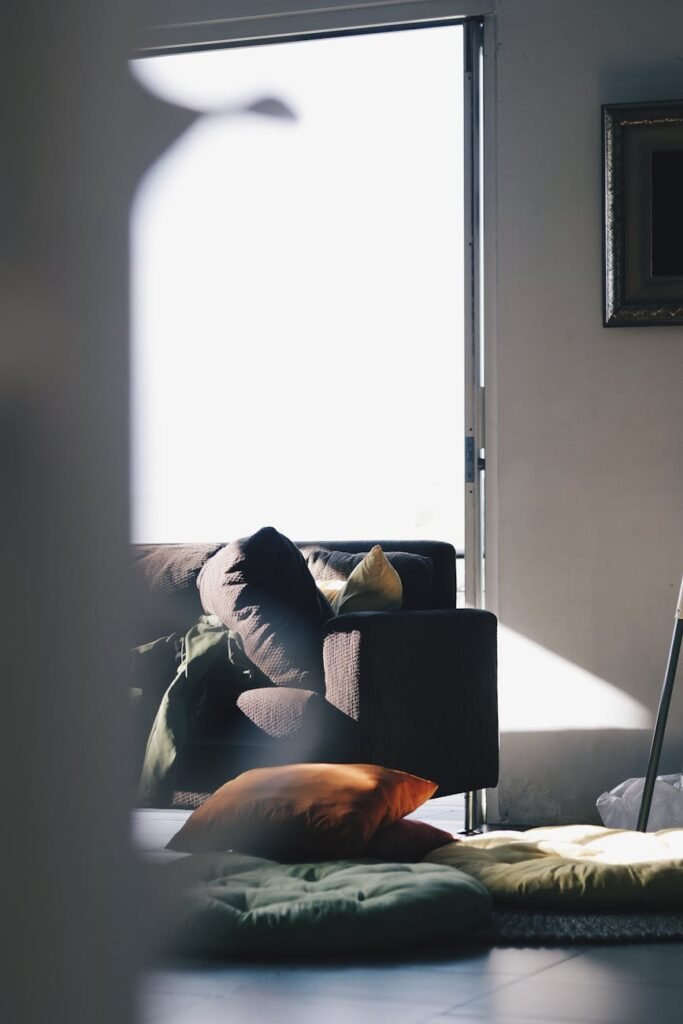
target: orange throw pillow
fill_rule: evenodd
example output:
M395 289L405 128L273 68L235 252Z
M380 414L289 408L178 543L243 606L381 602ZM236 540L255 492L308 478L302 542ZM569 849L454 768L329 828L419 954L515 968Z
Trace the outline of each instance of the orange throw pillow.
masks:
M225 784L194 812L168 844L169 849L192 853L233 850L282 861L308 861L361 856L378 829L400 819L417 808L434 794L438 784L404 772L367 764L296 764L250 770Z

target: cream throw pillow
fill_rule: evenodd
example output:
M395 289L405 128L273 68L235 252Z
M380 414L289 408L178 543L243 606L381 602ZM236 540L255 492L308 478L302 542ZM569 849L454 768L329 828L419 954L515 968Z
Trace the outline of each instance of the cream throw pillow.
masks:
M400 609L402 605L403 589L400 576L387 559L380 545L375 545L365 557L354 569L347 581L319 581L318 586L329 602L336 616L348 612L367 611L387 611Z

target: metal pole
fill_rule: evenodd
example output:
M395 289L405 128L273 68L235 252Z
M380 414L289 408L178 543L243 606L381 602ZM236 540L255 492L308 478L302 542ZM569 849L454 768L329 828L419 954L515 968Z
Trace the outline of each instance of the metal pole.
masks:
M653 737L637 827L639 831L646 832L651 807L651 803L660 759L664 736L683 634L683 578L679 595L672 639Z
M483 606L482 469L480 454L485 445L483 415L483 402L481 370L481 347L483 342L481 308L483 289L481 266L482 214L480 147L482 123L480 56L483 43L483 24L471 20L466 26L464 43L465 69L464 82L465 98L464 179L465 226L464 329L465 479L465 598L468 606L479 608Z
M480 834L482 830L482 826L486 820L486 790L474 790L465 792L465 822L464 835Z

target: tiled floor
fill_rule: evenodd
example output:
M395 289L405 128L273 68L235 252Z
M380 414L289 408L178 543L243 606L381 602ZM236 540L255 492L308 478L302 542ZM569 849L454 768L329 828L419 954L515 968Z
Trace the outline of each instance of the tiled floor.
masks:
M148 972L141 987L139 1020L145 1024L269 1024L368 1024L387 1020L399 1024L525 1024L548 1022L555 1024L679 1024L683 1019L683 943L615 947L463 950L442 958L356 964L237 965L164 968Z
M239 964L161 967L147 972L140 985L139 1018L141 1024L376 1024L386 1021L395 1024L536 1024L681 1024L683 1020L683 943L612 946L532 948L460 948L441 955L430 954L349 962L306 964ZM429 820L455 831L462 827L462 805L450 798L430 805Z

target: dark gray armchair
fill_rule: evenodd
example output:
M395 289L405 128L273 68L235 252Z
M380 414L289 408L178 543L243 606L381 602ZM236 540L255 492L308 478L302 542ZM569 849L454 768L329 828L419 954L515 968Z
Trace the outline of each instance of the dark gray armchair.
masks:
M479 790L498 784L498 728L496 678L496 618L490 612L456 608L456 564L454 547L441 541L376 541L299 543L305 553L313 547L352 553L366 552L378 542L388 554L399 551L430 559L429 590L410 590L410 580L404 580L405 610L390 612L360 612L329 619L322 638L325 679L325 694L279 686L252 686L231 699L218 696L215 715L188 739L176 766L174 806L190 806L244 769L265 765L301 761L372 762L430 778L439 784L438 795ZM190 628L202 611L195 580L202 566L222 545L136 545L133 550L132 598L134 645Z

